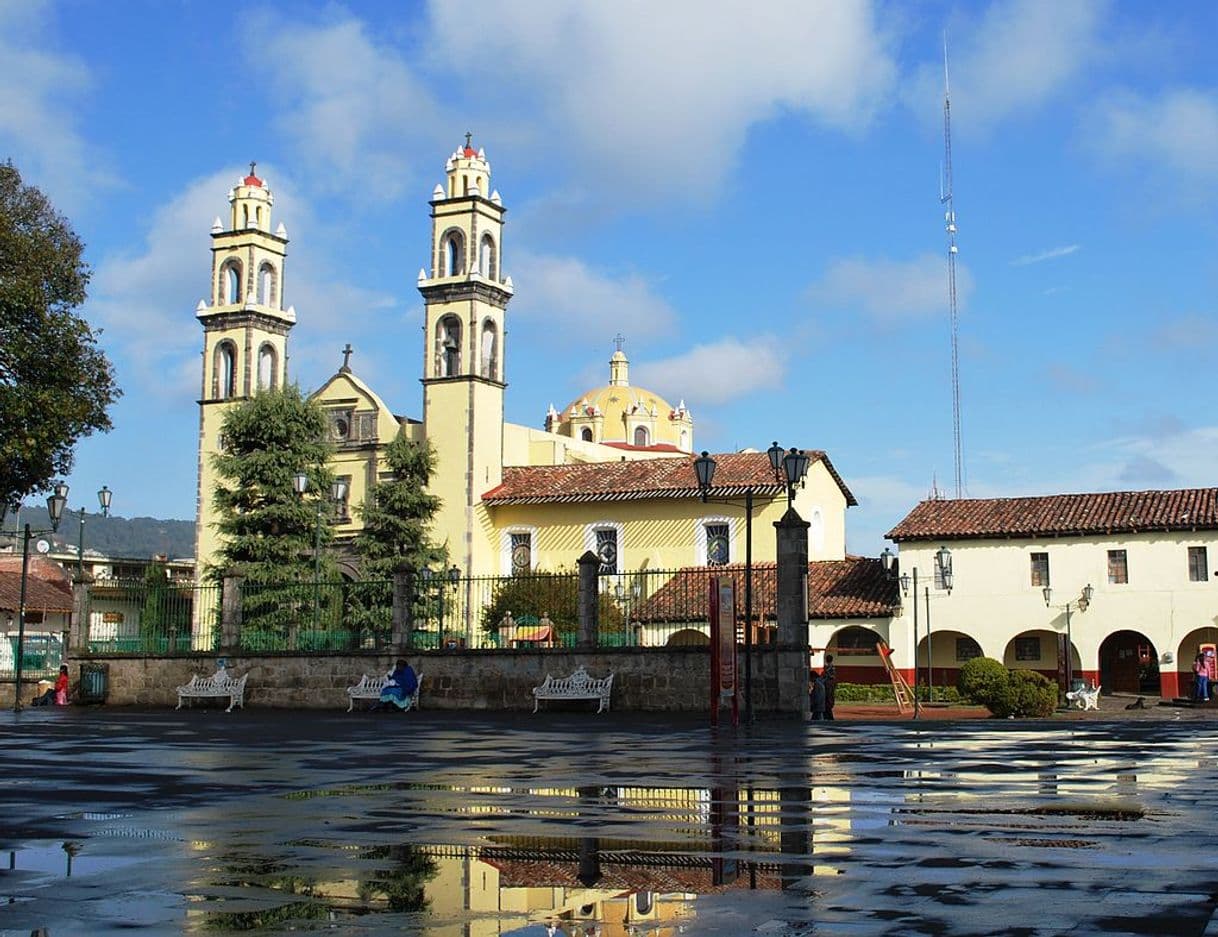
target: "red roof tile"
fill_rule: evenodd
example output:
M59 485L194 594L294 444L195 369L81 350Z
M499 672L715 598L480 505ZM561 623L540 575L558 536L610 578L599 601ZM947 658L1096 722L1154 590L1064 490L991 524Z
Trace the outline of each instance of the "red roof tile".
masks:
M72 591L70 577L57 563L40 556L30 556L28 572L26 606L28 610L47 612L68 612L72 610ZM0 612L11 613L15 618L20 605L21 556L0 556Z
M673 498L695 498L699 496L692 456L672 458L505 468L502 484L481 496L487 505L597 502ZM766 452L716 454L717 471L708 497L715 499L743 497L749 486L759 495L778 496L785 492L785 484L776 482ZM848 505L857 505L856 500L823 451L807 450L812 462L822 462L842 491Z
M1019 498L940 500L923 501L886 535L895 542L916 540L1099 535L1156 531L1218 530L1218 488L1199 489L1165 490L1073 494Z
M900 605L897 582L885 576L880 560L876 558L848 557L842 560L809 562L809 619L822 619L887 617ZM651 595L637 604L630 619L645 622L678 621L706 621L708 614L709 579L713 576L731 576L737 579L737 611L739 619L744 619L744 567L741 563L715 567L688 567L679 571ZM756 620L772 620L776 614L776 563L753 563L753 615Z

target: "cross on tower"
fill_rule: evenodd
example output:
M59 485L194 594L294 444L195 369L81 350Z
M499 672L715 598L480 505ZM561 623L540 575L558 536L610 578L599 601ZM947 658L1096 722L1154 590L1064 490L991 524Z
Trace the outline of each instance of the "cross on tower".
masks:
M250 161L250 175L253 176L255 175L256 161Z
M350 357L353 352L353 348L348 342L342 351L343 357L344 358L341 370L345 372L350 370L349 365L349 361Z
M468 131L465 135L466 141L466 148L471 148L472 133Z
M614 339L617 351L621 353L625 339L619 332Z

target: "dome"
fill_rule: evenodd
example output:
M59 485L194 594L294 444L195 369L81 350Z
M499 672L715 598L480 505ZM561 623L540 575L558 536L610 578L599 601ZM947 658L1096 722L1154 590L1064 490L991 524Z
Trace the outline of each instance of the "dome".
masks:
M620 348L610 360L610 383L585 392L555 413L552 409L547 418L547 429L557 434L621 448L692 452L692 419L683 402L676 408L658 394L643 388L631 386L628 380L628 360Z

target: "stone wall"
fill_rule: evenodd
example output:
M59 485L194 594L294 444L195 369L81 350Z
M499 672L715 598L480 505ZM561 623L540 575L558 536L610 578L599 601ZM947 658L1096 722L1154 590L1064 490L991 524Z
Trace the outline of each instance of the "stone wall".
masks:
M576 650L474 650L413 652L407 659L424 676L420 707L427 709L478 710L531 710L533 706L532 688L542 683L546 675L567 676L582 664L594 678L615 673L611 708L622 711L707 712L709 693L709 653L705 647ZM246 704L251 707L346 709L346 687L359 681L361 673L382 674L391 669L392 655L229 655L228 667L236 676L247 673ZM210 655L190 657L76 657L70 662L72 681L78 680L82 660L108 664L108 705L177 706L176 688L195 674L214 673L217 657ZM790 680L807 661L802 650L782 651L769 647L753 656L753 696L755 712L775 711L779 670ZM12 682L0 684L0 705L12 706ZM543 703L546 708L588 708L592 703ZM35 687L24 684L22 697L28 702ZM802 702L796 700L781 708L790 711Z

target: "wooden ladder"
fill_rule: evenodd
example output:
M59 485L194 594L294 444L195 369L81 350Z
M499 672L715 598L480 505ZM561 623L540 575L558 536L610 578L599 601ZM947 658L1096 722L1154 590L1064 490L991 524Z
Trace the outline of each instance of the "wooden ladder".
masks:
M912 695L911 690L907 682L900 672L896 669L891 660L891 649L882 641L878 641L876 647L891 682L894 694L900 714L904 714L912 709Z

